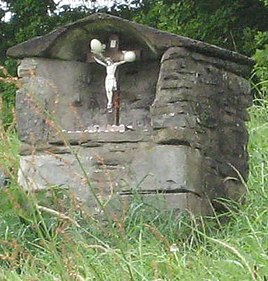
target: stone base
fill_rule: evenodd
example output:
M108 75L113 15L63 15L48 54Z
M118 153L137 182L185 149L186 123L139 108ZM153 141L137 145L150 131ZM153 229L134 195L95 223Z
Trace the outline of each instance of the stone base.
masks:
M114 144L104 144L100 147L81 147L75 146L70 148L71 154L55 154L43 152L33 156L21 156L18 180L20 185L27 190L38 190L53 186L58 186L67 187L77 195L77 197L91 207L97 208L95 196L105 204L112 199L120 197L124 201L130 201L134 194L139 193L146 203L160 207L160 200L166 205L165 209L173 209L188 210L197 214L203 213L200 185L201 176L200 173L201 157L199 151L190 147L181 145L154 145L147 143L116 143Z

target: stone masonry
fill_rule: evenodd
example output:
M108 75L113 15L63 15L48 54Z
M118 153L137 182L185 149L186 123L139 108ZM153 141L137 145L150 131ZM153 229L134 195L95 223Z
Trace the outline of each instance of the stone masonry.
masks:
M10 48L8 52L9 56L22 59L18 70L23 86L18 90L16 99L17 127L21 143L21 155L19 177L19 182L25 189L40 189L56 185L70 188L83 201L94 210L97 206L96 197L116 209L121 207L118 202L130 202L135 194L139 194L145 202L160 208L175 210L187 210L197 214L209 214L211 208L217 198L229 198L237 201L246 194L241 178L246 180L248 175L247 132L245 122L249 120L247 109L252 103L249 83L247 78L253 62L242 55L187 38L167 33L111 16L103 14L97 14L56 30L45 36L39 37ZM93 61L87 61L88 53L88 42L95 37L106 43L111 32L118 34L124 49L133 48L141 50L141 58L135 62L121 66L119 70L119 80L122 99L120 113L121 127L114 126L113 114L107 113L104 84L105 70Z

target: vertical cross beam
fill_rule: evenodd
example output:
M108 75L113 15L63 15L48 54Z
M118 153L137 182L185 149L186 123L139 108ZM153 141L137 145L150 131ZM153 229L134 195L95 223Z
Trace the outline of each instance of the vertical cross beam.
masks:
M122 54L121 50L120 52L119 49L119 36L116 34L112 34L109 39L109 43L108 50L110 51L110 55L108 55L114 59L112 60L121 60ZM121 103L120 96L120 85L117 81L117 88L114 92L113 97L113 106L115 109L115 125L118 126L120 125L120 101ZM115 75L116 75L116 80L119 81L118 72L118 70Z

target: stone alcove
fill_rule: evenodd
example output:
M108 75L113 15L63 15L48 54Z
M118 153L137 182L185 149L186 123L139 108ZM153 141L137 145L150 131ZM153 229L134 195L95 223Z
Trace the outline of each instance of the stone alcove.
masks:
M105 131L106 127L114 124L114 112L110 115L106 110L106 100L104 84L105 76L105 68L96 63L90 56L89 41L96 37L107 45L112 32L118 35L120 42L120 49L125 50L137 49L140 54L137 61L120 66L119 70L120 74L118 78L121 93L120 124L124 124L134 130L151 130L151 121L149 109L155 98L156 87L160 66L160 59L158 55L137 31L128 28L120 21L114 26L108 21L81 21L61 33L57 30L55 38L50 34L39 43L42 49L46 40L51 42L45 51L40 49L36 54L36 43L28 42L28 48L18 45L20 49L20 55L16 54L16 47L9 52L14 56L24 58L18 69L18 75L24 80L24 85L28 84L28 91L22 89L17 99L18 129L21 140L28 142L30 136L32 142L41 142L55 139L55 133L46 123L40 113L40 109L31 110L32 104L25 102L30 93L37 106L44 108L62 130L67 133L84 132L93 132L94 128L99 127L101 131ZM25 108L30 107L27 114ZM38 37L35 41L42 40Z
M37 99L35 103L48 110L48 114L52 115L58 125L65 132L87 132L93 129L97 125L105 130L107 124L114 125L114 112L110 113L106 111L106 98L104 85L105 75L105 68L94 63L84 63L72 61L60 61L43 58L31 58L23 60L19 67L19 76L26 80L30 91L26 93L22 88L20 95L17 95L17 112L20 117L18 127L21 139L26 141L31 131L34 131L35 138L30 141L43 141L50 137L54 138L55 134L43 120L44 116L40 115L39 109L32 111L30 103L25 103L26 97L30 92ZM119 80L121 92L120 123L130 127L134 130L149 130L151 126L150 113L150 107L154 101L159 70L159 62L151 61L140 61L125 65L120 66L120 76ZM40 91L41 95L35 96L34 94L41 85ZM36 125L38 121L40 133L37 134L38 129ZM25 116L27 104L30 108ZM31 77L31 71L34 71L34 76ZM148 73L150 73L150 79L148 79Z
M47 35L33 39L8 49L8 55L12 57L22 59L18 72L24 86L18 90L16 104L19 137L22 143L19 183L26 188L42 188L53 185L69 186L83 200L91 206L96 206L92 191L105 200L120 196L121 199L131 199L134 192L141 194L143 199L159 207L159 196L168 209L189 210L196 213L208 212L208 202L220 197L238 199L245 191L240 176L247 178L248 171L246 146L247 142L247 134L245 123L248 119L247 108L251 103L250 87L246 78L253 63L250 59L239 54L198 41L157 30L105 14L96 14L58 29ZM104 84L105 68L91 60L88 53L88 44L94 37L107 44L111 33L119 36L121 50L138 50L140 54L139 60L119 66L119 77L122 102L119 121L132 129L114 132L105 129L105 126L113 124L114 117L105 111L106 103ZM103 130L91 130L93 125L104 126Z

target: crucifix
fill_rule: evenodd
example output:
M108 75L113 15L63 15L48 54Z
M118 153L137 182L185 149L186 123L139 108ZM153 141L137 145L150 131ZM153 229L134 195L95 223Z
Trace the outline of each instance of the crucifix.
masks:
M105 86L107 101L107 108L108 112L113 112L113 107L115 110L115 125L119 126L120 112L120 88L118 84L118 74L117 67L125 63L135 61L140 54L137 50L133 51L119 50L119 39L118 35L112 34L109 39L108 47L96 39L91 40L90 45L92 56L95 61L101 65L106 66L106 71Z

